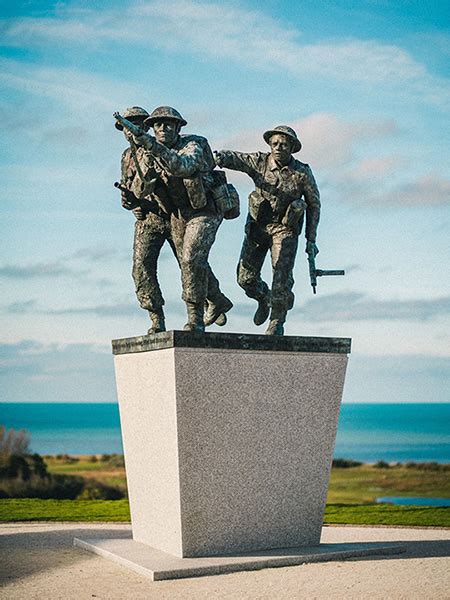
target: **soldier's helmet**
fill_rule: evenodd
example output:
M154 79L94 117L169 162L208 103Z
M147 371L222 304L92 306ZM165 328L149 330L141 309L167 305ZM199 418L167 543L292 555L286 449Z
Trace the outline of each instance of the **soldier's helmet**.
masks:
M149 114L143 107L134 106L125 109L122 116L130 121L139 123L144 123L145 119L149 117ZM123 130L123 126L116 121L115 126L118 130Z
M269 144L270 139L273 135L277 134L281 134L286 135L293 143L292 153L295 153L301 150L302 144L298 138L296 133L292 128L288 126L280 125L270 130L266 131L263 135L264 140Z
M162 106L154 109L150 116L145 120L145 124L151 126L158 120L167 119L173 120L180 123L181 126L186 126L187 122L181 115L177 110L169 106Z

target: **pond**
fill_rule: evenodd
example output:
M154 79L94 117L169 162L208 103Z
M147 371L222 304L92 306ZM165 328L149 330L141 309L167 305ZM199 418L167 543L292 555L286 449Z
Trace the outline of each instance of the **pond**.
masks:
M416 497L398 497L388 496L386 497L377 497L376 500L377 503L387 503L396 505L415 506L450 507L450 498Z

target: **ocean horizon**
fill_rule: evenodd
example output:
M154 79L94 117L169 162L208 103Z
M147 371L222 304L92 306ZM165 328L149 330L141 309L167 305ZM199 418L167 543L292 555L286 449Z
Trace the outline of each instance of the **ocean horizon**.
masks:
M425 461L450 462L450 404L425 403L415 404L342 404L334 457L370 462L384 461L389 462ZM0 403L0 425L10 428L28 430L31 435L31 450L40 454L104 454L123 453L118 403L31 403Z

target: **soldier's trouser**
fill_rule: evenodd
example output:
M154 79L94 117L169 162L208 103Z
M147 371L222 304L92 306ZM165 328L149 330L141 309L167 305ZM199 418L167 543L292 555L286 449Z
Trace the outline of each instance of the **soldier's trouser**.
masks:
M161 249L165 241L169 242L176 258L175 248L171 238L170 221L150 212L144 220L137 220L135 224L133 263L132 275L134 280L137 298L142 308L154 312L160 310L164 304L164 300L161 291L157 276L157 264Z
M217 215L195 216L187 220L171 215L172 236L180 263L182 283L182 297L185 302L204 304L206 298L215 303L222 295L219 287L219 283L212 271L208 261L209 252L214 242L219 225L222 221L222 217Z
M281 315L292 308L294 301L294 296L292 289L294 284L293 271L298 244L298 233L283 225L275 223L264 225L259 224L249 217L246 224L244 241L237 270L237 282L244 290L247 296L259 300L264 299L269 292L268 285L261 279L261 270L267 253L270 248L273 277L272 281L271 300L272 307L277 309Z

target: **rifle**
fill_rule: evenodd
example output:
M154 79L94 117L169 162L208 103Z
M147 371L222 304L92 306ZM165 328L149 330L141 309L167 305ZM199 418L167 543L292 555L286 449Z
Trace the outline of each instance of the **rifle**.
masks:
M122 183L116 181L114 183L114 187L126 193L130 193L136 198L137 202L129 202L129 210L140 207L144 212L144 214L151 212L157 216L165 218L169 218L168 214L160 208L157 202L147 199L138 200L131 191Z
M114 112L113 115L117 122L121 124L125 128L129 130L134 136L143 136L146 132L142 128L136 125L127 119L121 116L119 112Z
M130 140L130 144L131 152L138 176L141 181L140 188L135 195L140 199L142 199L153 193L157 179L156 178L149 180L145 177L140 166L136 151L136 146L133 140ZM135 136L140 136L146 133L143 129L122 116L116 111L113 115L117 122L127 129Z
M317 281L317 277L326 276L332 276L345 275L345 270L328 270L316 269L315 260L315 255L313 250L312 252L308 252L308 257L310 280L314 295L316 293Z

